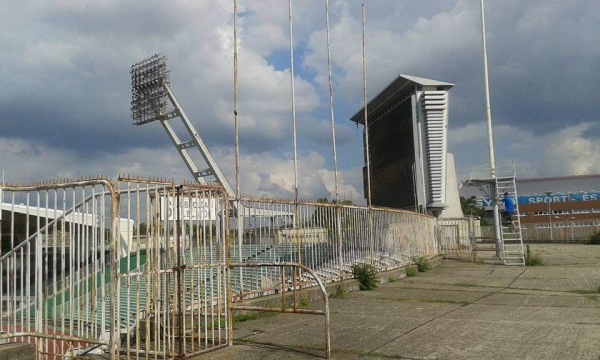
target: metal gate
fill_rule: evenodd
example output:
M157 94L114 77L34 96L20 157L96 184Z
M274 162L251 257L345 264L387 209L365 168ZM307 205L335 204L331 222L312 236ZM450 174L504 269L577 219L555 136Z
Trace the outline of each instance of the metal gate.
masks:
M114 320L114 303L111 298L112 274L112 257L116 255L120 240L116 212L117 197L111 182L101 179L62 183L57 183L32 186L3 186L0 192L2 210L0 235L2 244L0 261L1 305L0 328L2 332L0 339L5 342L26 342L35 344L39 357L52 359L72 355L97 347L106 347L117 342L118 334Z
M119 270L120 290L116 295L119 312L118 320L122 334L121 350L133 357L183 358L227 345L228 341L227 300L227 264L225 256L225 249L228 224L228 200L221 187L187 184L176 186L168 182L127 179L120 179L118 191L120 195L120 213L134 224L128 236L132 239L128 257L120 259Z
M93 353L109 353L112 359L124 354L131 358L183 358L228 344L226 238L229 218L227 197L220 187L187 184L176 186L171 182L120 178L116 185L105 179L46 184L33 186L3 186L0 191L2 207L1 224L0 281L2 285L0 319L0 342L33 342L40 359L74 358Z

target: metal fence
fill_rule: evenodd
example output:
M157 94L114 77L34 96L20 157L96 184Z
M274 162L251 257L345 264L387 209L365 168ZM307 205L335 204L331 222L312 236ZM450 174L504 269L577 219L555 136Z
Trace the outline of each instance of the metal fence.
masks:
M597 219L596 220L572 221L567 222L559 221L553 221L552 224L548 223L534 223L522 224L521 229L523 240L525 242L565 242L586 243L594 233L600 232L600 223ZM493 227L488 226L481 227L483 233L493 237Z
M110 295L116 288L116 283L109 284L113 262L104 255L115 254L118 238L118 223L114 221L116 197L112 183L106 180L91 180L85 181L29 186L4 186L1 196L3 217L1 223L0 235L2 246L0 261L0 278L2 285L0 300L2 306L0 320L1 338L6 341L35 343L38 354L52 358L57 354L72 355L80 349L100 345L108 346L118 336L114 320L114 307Z
M435 219L429 216L405 211L386 209L370 209L363 207L325 203L303 202L296 204L292 201L257 199L242 199L241 219L234 220L241 230L234 229L232 237L232 261L239 263L267 263L294 262L308 266L315 271L325 283L352 277L352 265L370 264L379 270L385 270L409 264L415 256L432 256L438 253L434 229ZM273 293L278 290L283 274L266 269L235 269L232 274L232 291L238 300ZM307 276L297 280L304 286L314 286L316 281Z
M440 251L448 257L455 256L461 258L465 256L471 258L473 247L477 238L481 238L481 231L478 220L472 217L464 218L439 218L437 222L437 235Z
M244 308L245 299L309 287L352 277L352 265L369 264L382 271L409 264L415 257L436 255L440 250L436 237L435 219L429 216L403 211L326 203L257 199L240 199L238 206L233 206L221 187L190 184L176 185L169 181L121 178L116 183L103 179L25 186L3 186L0 195L2 202L0 279L2 284L0 322L0 341L35 343L40 358L71 358L93 353L109 353L113 359L125 354L128 358L176 358L193 356L231 343L231 310ZM311 313L293 304L285 312ZM323 308L312 313L325 315L328 324L327 300Z

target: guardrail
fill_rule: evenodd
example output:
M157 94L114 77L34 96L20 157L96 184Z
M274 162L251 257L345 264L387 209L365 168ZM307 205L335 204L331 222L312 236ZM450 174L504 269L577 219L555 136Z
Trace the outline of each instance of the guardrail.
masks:
M318 315L323 315L325 318L325 339L326 347L325 352L327 360L331 358L330 314L329 309L328 295L324 284L316 273L308 267L301 264L284 262L285 263L257 263L235 264L230 264L229 267L233 268L256 267L254 268L273 267L280 268L280 272L284 273L285 268L289 267L295 270L291 274L292 284L287 284L285 280L286 276L281 276L281 282L279 287L281 298L281 307L275 308L231 304L230 310L235 311L235 310L265 312L292 313ZM302 284L305 283L301 278L302 277L301 270L307 272L320 289L324 305L324 310L312 310L299 308L298 297L298 293L302 288ZM286 302L287 291L292 290L292 308L286 306ZM233 339L233 335L228 338Z

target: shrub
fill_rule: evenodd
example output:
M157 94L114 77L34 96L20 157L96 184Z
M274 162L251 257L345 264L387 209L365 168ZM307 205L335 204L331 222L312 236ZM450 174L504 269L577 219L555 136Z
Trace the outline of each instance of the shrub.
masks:
M413 260L415 263L419 272L425 272L430 270L431 269L431 265L429 260L426 256L422 256L420 257L415 257Z
M369 264L361 264L357 265L352 265L352 271L353 275L359 282L359 290L370 290L374 289L378 287L378 283L376 275L376 270L374 266Z
M589 240L590 244L599 245L600 245L600 231L596 231L590 236Z
M417 275L418 270L417 266L413 265L411 265L406 267L406 275L409 277L413 277Z
M526 254L525 265L528 266L542 266L546 264L539 254L535 254L530 251L530 247L528 244L526 250Z

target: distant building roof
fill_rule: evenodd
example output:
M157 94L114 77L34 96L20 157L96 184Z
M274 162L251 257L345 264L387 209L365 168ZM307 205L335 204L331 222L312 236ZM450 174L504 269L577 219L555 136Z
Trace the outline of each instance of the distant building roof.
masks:
M408 94L411 94L415 87L420 87L424 86L431 87L435 87L439 90L447 90L455 86L454 84L410 75L401 74L395 79L389 85L372 99L368 104L368 112L371 114L379 109L383 105L390 103L390 102L403 101ZM364 106L351 118L351 121L364 124Z
M563 193L585 191L596 191L600 190L600 174L593 174L589 175L583 175L539 178L525 178L521 179L517 178L517 188L520 194L527 194L531 195L536 194L543 194L546 192Z
M600 191L600 174L591 174L589 175L582 175L551 177L529 178L517 178L516 181L517 190L519 195L545 195L546 192L560 193L579 192L590 192ZM476 187L465 187L460 189L460 194L467 197L472 195L481 196L480 192Z

